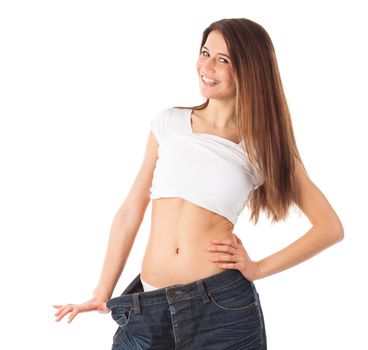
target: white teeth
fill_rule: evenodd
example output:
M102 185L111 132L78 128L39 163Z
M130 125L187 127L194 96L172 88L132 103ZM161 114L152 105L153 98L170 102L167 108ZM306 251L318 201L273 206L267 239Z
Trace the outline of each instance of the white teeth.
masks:
M202 75L202 78L205 82L210 84L214 84L218 83L217 81L207 78L206 77Z

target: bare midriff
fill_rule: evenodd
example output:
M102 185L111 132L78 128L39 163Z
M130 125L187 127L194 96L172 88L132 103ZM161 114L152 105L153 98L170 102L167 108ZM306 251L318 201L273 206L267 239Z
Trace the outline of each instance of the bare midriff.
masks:
M214 245L210 242L215 239L229 239L235 241L233 233L233 224L225 217L183 199L177 197L173 198L160 198L152 200L152 215L150 236L141 267L141 278L146 282L156 287L161 288L177 284L183 284L207 277L226 270L219 266L219 262L212 262L208 257L215 256L229 255L225 252L210 252L207 248Z

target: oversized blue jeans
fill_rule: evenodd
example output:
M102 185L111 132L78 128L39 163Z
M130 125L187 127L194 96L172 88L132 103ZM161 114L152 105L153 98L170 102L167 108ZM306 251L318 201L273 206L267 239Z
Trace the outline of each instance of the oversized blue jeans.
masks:
M265 325L259 295L253 282L248 280L236 269L227 269L214 275L185 284L178 284L151 291L144 292L139 273L119 297L110 298L107 302L107 306L111 311L111 317L119 325L113 337L112 350L139 349L170 350L267 350Z

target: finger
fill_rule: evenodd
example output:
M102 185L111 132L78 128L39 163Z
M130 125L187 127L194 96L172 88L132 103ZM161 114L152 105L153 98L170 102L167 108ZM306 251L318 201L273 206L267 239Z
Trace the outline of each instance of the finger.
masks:
M230 245L222 245L218 244L213 247L209 247L208 250L212 252L220 251L222 252L226 252L230 254L234 254L237 248L234 247Z
M59 305L55 306L54 304L54 308L59 309L57 310L56 311L54 315L56 316L63 310L64 306L65 305Z
M230 269L236 269L236 263L222 263L217 265L220 267Z
M72 312L69 317L67 322L70 323L75 317L78 313L78 310L76 310Z
M56 311L54 315L57 316L58 315L63 311L64 307L62 304L59 309L59 310Z
M214 262L218 262L219 261L224 262L228 261L229 262L236 262L238 261L238 257L236 255L228 256L230 255L225 255L223 256L211 256L209 259Z
M230 246L234 248L235 248L234 243L234 241L232 240L213 240L212 243L220 245Z
M64 311L66 307L69 307L67 306L71 304L67 304L65 305L60 305L60 307L58 311L55 311L57 312L53 315L57 316L63 311Z
M69 305L67 305L62 311L58 317L57 317L56 321L59 321L61 319L67 314L72 311L73 307Z

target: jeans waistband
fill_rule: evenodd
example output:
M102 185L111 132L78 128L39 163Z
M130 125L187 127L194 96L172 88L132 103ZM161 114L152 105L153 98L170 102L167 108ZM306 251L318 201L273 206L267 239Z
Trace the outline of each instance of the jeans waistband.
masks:
M250 284L254 289L253 282L246 279L238 269L227 269L223 271L208 277L185 284L179 284L161 288L152 291L140 292L138 288L141 284L140 279L140 273L137 275L120 296L109 299L106 304L109 309L116 306L127 307L134 308L134 313L140 313L140 307L145 306L163 303L167 303L169 304L175 301L196 298L201 298L205 304L210 302L208 294L212 291L222 288L235 282L242 278Z

